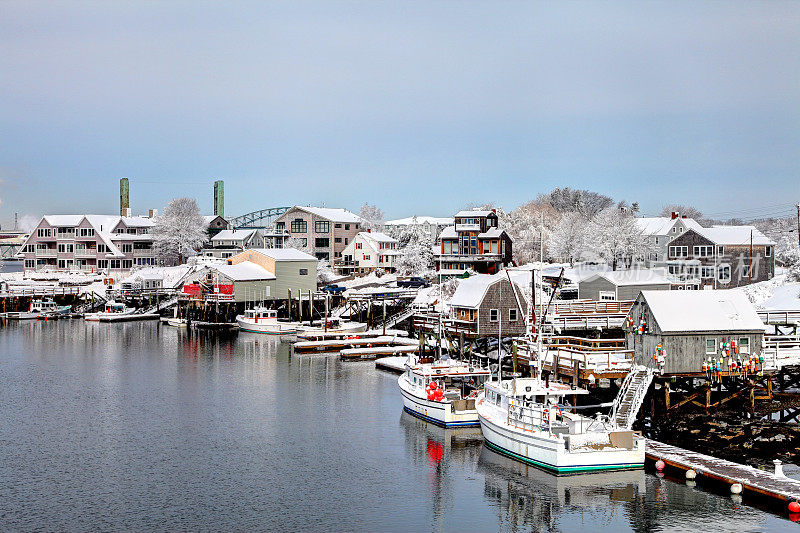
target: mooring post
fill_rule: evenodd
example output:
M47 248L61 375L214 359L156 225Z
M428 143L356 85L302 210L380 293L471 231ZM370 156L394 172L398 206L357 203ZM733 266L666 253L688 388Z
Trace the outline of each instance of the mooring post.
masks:
M670 386L668 381L665 381L663 385L664 389L665 405L665 409L667 413L667 417L668 416L668 412L670 409Z
M751 382L750 385L749 395L750 405L750 414L753 415L755 414L755 382Z
M711 404L711 388L706 382L705 389L705 408L706 412L708 412Z

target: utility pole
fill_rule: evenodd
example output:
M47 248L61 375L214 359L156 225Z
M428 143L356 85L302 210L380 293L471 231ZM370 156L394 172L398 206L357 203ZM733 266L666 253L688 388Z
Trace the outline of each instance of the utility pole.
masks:
M751 228L750 235L750 245L749 258L748 281L748 285L750 285L752 281L752 269L753 263L752 259L753 253L753 231Z
M797 221L798 241L798 246L800 246L800 204L799 202L796 206L797 210Z

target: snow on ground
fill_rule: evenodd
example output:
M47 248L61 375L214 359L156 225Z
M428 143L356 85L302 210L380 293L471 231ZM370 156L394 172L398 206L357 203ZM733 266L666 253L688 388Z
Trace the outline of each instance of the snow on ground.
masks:
M397 275L387 273L379 277L373 272L365 276L355 277L354 279L341 282L337 284L348 289L354 289L370 287L376 287L394 285L397 279Z
M796 282L788 282L786 274L780 274L769 280L730 290L737 290L743 292L754 306L758 309L791 310L796 309L800 309L800 283Z

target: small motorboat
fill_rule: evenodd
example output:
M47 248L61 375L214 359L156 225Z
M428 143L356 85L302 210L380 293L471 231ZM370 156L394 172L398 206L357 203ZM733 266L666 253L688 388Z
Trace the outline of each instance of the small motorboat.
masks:
M280 322L277 317L277 311L263 307L257 307L245 310L245 314L236 316L237 327L242 331L272 335L294 336L297 332L297 324L290 322Z

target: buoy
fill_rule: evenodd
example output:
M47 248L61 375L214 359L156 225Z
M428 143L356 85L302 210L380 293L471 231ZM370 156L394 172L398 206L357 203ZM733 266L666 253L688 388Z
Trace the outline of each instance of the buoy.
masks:
M443 398L443 392L442 390L437 388L434 393L434 399L437 401L441 401Z
M694 480L687 480L686 482L686 486L692 488L696 486L696 481ZM663 475L662 473L661 475Z
M694 480L696 477L696 473L694 470L690 469L686 471L685 475L687 480Z
M655 462L655 467L657 471L663 471L665 467L665 465L664 461L660 460L659 460Z
M731 485L730 490L732 494L741 494L742 490L742 485L738 483L735 483Z
M793 501L788 504L788 509L790 513L800 513L800 503L796 502L797 501Z

